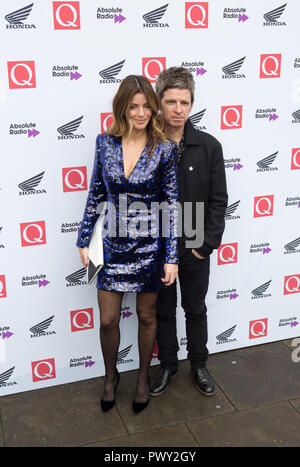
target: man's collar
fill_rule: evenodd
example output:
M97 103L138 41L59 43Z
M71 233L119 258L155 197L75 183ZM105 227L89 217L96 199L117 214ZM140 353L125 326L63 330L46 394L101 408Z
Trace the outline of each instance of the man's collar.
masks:
M185 145L201 145L202 143L201 138L201 134L195 130L190 120L188 119L185 124L184 131L184 141Z

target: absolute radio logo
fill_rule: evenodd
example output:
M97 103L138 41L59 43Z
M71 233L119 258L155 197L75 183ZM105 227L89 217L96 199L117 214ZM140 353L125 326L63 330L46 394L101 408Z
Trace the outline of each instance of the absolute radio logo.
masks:
M274 195L267 195L263 196L258 196L254 198L254 218L262 217L273 216L274 202Z
M21 123L11 123L9 127L9 135L12 136L27 135L28 138L32 137L33 138L34 138L41 133L36 129L36 123L31 123L33 122L27 123L28 122L20 124Z
M299 318L295 316L292 316L288 318L281 318L279 321L278 327L288 327L292 328L298 326L299 324Z
M71 332L75 332L88 330L94 328L94 323L93 308L85 308L87 309L74 310L70 312L71 328Z
M264 319L259 319L250 321L249 324L249 339L258 338L267 336L268 328L268 318L262 318Z
M37 27L33 24L23 22L26 21L30 14L33 6L33 3L32 3L28 5L10 13L5 16L5 20L6 20L8 24L6 24L6 29L34 29Z
M199 125L200 122L205 114L206 110L207 109L203 109L195 114L191 115L189 118L194 128L198 129L199 130L206 130L206 126L202 125Z
M224 165L225 169L231 169L235 172L239 172L243 167L242 160L240 157L234 157L230 158L224 158Z
M123 9L118 7L112 7L106 8L102 7L98 7L97 10L97 14L96 16L97 20L113 20L114 24L119 23L121 23L126 20L126 19L127 18L122 15L123 11Z
M268 242L260 242L262 243L252 244L250 245L249 254L258 253L262 253L263 255L268 254L273 250L270 247L270 243Z
M123 319L126 319L133 315L133 313L129 311L130 309L130 307L128 306L122 306L121 309L121 315Z
M272 10L267 12L263 15L264 20L263 26L271 27L282 26L286 26L285 22L281 20L281 17L287 5L287 3L284 4Z
M77 131L82 121L83 117L83 116L80 117L72 121L57 128L57 130L60 135L59 137L58 135L58 140L75 139L79 139L84 138L86 137L82 134L74 134L75 131Z
M34 222L28 222L20 224L21 241L21 246L23 247L41 245L46 244L46 234L45 221L38 221Z
M204 62L200 60L195 60L191 61L181 61L181 65L180 66L185 68L189 70L191 73L195 73L196 78L197 77L202 76L207 72L207 69L203 67L205 67L206 66Z
M142 75L148 79L151 83L155 83L158 76L160 72L166 69L166 57L143 57L142 60Z
M36 83L35 62L33 61L8 61L7 64L8 71L9 89L29 89L36 88Z
M0 300L1 298L5 298L7 297L6 280L5 275L0 275Z
M295 207L300 208L300 196L295 196L293 197L288 197L286 198L285 207Z
M70 359L69 366L70 368L81 367L88 368L92 367L95 363L95 361L91 359L93 358L92 355L85 355L87 356L78 357L74 357Z
M63 168L62 170L63 192L67 192L82 191L87 190L87 166L80 166L82 167Z
M278 153L278 151L276 151L276 152L266 157L265 157L257 162L258 170L257 168L257 173L265 172L278 171L278 169L275 165L275 167L272 165L277 157Z
M113 123L113 116L112 112L108 112L104 113L101 113L100 116L100 123L101 133L105 133L110 125Z
M244 63L246 56L243 57L223 67L222 70L223 72L222 79L239 79L246 78L245 74L243 73L239 73L239 72L241 68Z
M208 2L185 2L185 28L191 29L195 29L195 28L199 29L208 28Z
M223 19L227 20L231 20L238 21L238 23L242 22L243 23L249 19L249 15L248 17L246 13L247 12L246 8L242 7L236 7L234 8L224 8L223 13Z
M158 28L156 27L162 28L169 27L169 24L164 22L160 22L166 12L168 5L169 4L167 4L156 9L144 14L143 17L144 21L143 26L145 28Z
M294 60L294 68L296 69L298 68L299 70L300 66L300 57L296 57Z
M60 232L63 234L66 233L71 233L75 232L77 233L81 225L81 221L77 221L79 222L65 222L61 224Z
M216 300L224 299L234 300L239 297L239 294L237 293L237 289L233 288L230 289L222 290L217 291Z
M47 193L46 190L42 189L36 189L39 185L43 178L45 171L44 171L20 183L18 186L21 191L19 191L19 196L28 195L38 195Z
M31 364L32 370L32 378L33 382L38 382L51 379L55 379L56 377L55 360L54 358L48 358L50 359L46 359L32 362Z
M10 339L14 334L11 330L10 326L6 326L0 327L0 336L2 340L6 339Z
M42 273L42 274L27 275L23 275L21 281L21 286L24 287L34 286L38 285L38 288L45 287L51 282L47 280L47 275Z
M221 129L225 130L226 129L238 129L242 128L242 118L243 106L241 105L234 105L232 106L222 106L221 109Z
M79 66L77 65L56 65L52 67L52 77L55 78L68 78L72 81L76 81L83 76L79 72Z
M98 80L100 84L117 84L121 83L121 79L117 79L116 76L118 76L124 65L125 61L125 59L100 71L99 74L100 75L102 79Z
M262 78L280 78L281 72L281 54L261 54L260 57L260 68L259 77Z
M296 170L300 169L300 148L294 148L292 149L291 166L291 170Z
M80 30L80 6L79 1L53 1L53 8L54 30Z
M300 274L292 274L294 275L285 276L284 279L284 295L288 295L298 293L300 293Z
M276 113L277 111L277 109L272 107L268 108L264 108L266 109L258 108L256 111L255 115L255 119L267 119L268 122L277 120L279 117L280 116Z
M237 243L222 244L218 249L218 255L217 264L220 265L230 264L237 263L238 253L238 243L236 242Z

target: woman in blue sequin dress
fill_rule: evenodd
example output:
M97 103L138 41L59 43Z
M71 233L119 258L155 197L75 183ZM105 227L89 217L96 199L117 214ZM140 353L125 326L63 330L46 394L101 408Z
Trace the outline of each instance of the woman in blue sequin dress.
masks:
M123 80L113 102L113 123L106 133L97 136L95 160L87 202L77 244L80 250L81 261L86 268L88 260L88 245L98 216L96 212L98 205L105 201L115 209L108 210L107 221L110 226L103 237L104 264L97 277L98 300L100 311L100 337L105 366L105 383L101 403L102 409L106 411L114 405L116 389L119 381L119 374L116 368L120 337L119 325L123 293L128 292L137 292L137 313L139 321L138 335L140 364L132 410L138 412L148 405L149 381L148 374L156 332L156 304L158 292L161 288L171 285L176 278L178 271L177 241L175 234L176 211L172 209L168 210L170 230L162 236L161 224L157 230L157 222L160 218L156 208L162 202L169 207L176 204L179 198L178 185L177 146L166 140L162 131L162 122L158 113L158 100L149 81L141 76L131 75Z

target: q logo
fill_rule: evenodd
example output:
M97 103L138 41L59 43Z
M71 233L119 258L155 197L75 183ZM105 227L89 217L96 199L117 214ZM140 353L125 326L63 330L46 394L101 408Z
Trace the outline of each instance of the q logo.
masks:
M55 363L55 359L53 358L49 358L51 359L48 359L37 361L31 363L32 369L32 376L33 382L37 382L39 381L52 379L56 378Z
M259 196L254 198L254 218L261 217L273 216L274 196L275 195L269 195L265 196Z
M268 322L268 318L263 318L265 319L262 319L250 321L249 326L249 339L257 338L262 337L266 337L267 335Z
M208 2L185 2L185 28L208 28Z
M292 151L291 169L291 170L295 170L300 169L300 148L293 148Z
M54 26L54 30L76 30L80 29L80 9L78 1L54 1L53 4Z
M94 327L93 308L86 308L88 309L75 310L70 312L71 326L71 331L74 332L81 331L89 329L93 329Z
M20 223L21 243L22 247L39 245L46 244L46 238L45 221L38 221L34 222Z
M238 243L232 243L230 244L225 244L221 245L218 249L218 257L217 264L220 265L236 263L237 262L238 248Z
M107 112L109 113L101 113L100 119L101 125L101 133L105 133L110 125L113 123L113 116L111 112Z
M142 72L143 76L147 78L151 83L155 83L158 76L160 72L166 69L166 58L164 57L155 57L149 58L142 58Z
M233 106L222 106L221 109L221 129L237 129L242 128L242 105L235 105Z
M300 274L293 274L295 275L285 276L284 281L284 295L299 293L300 293Z
M278 78L280 77L281 67L281 54L261 54L260 59L260 78Z
M7 297L6 284L5 275L0 275L0 300L1 298L5 298Z
M9 89L29 89L36 88L35 61L13 61L11 62L7 62L9 83Z
M75 167L71 168L62 168L63 188L63 192L67 192L82 191L87 190L87 167Z

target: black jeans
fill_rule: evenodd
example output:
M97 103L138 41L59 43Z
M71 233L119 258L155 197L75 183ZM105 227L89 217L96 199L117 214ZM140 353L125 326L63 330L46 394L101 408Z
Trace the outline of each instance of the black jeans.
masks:
M198 259L191 251L187 251L184 255L180 257L179 266L179 277L181 296L181 304L185 314L188 358L190 361L192 370L205 366L208 355L207 342L207 309L205 303L205 298L207 293L209 281L210 258ZM171 286L167 287L160 292L158 297L157 312L158 327L157 332L157 341L159 350L158 359L160 360L162 369L177 370L178 364L177 353L179 349L177 338L176 325L177 292L176 287L176 282Z

